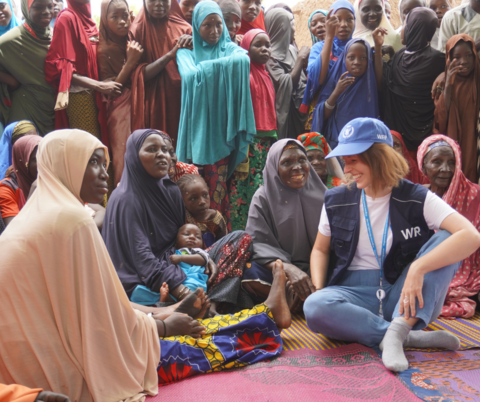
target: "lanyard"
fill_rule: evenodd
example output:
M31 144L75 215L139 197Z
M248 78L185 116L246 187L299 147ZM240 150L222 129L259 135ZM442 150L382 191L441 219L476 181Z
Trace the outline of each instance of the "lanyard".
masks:
M385 297L385 292L383 289L383 266L386 256L386 251L388 234L389 226L389 213L387 214L382 241L381 257L379 258L374 238L372 229L364 190L362 190L362 202L364 213L365 220L368 234L373 251L380 269L380 288L376 294L378 299L380 303L379 316L383 318L383 306L382 302Z

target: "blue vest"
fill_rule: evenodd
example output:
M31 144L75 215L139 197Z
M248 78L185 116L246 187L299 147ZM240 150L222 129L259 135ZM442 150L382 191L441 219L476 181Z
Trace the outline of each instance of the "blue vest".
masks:
M429 229L424 217L424 205L428 190L424 187L406 180L402 180L397 187L393 188L390 203L390 217L393 239L391 248L385 259L383 276L391 285L396 281L408 264L412 262L421 248L430 238L434 232ZM328 190L325 195L325 206L331 229L330 257L328 286L337 284L350 265L355 254L359 239L360 221L361 193L355 183L349 187L341 186Z

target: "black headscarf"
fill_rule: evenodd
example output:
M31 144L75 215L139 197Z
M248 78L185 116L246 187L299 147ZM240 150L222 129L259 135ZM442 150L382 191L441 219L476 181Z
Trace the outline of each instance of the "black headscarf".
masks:
M120 183L109 199L103 227L102 235L119 277L129 297L137 285L143 285L158 293L163 282L168 284L170 289L174 289L185 280L186 276L180 267L171 264L169 258L175 251L174 245L178 230L185 222L185 216L183 200L177 185L170 180L168 175L161 179L156 179L148 174L141 162L139 152L143 143L149 135L160 134L157 130L147 129L133 132L126 143L125 166Z
M435 106L431 96L431 88L438 75L444 71L445 65L445 55L431 47L429 43L434 35L438 22L436 14L430 8L422 7L416 7L408 14L405 23L405 38L408 45L396 53L391 61L384 66L384 73L382 86L383 90L383 118L387 126L391 129L401 133L408 149L413 150L418 147L425 137L431 134L433 123Z

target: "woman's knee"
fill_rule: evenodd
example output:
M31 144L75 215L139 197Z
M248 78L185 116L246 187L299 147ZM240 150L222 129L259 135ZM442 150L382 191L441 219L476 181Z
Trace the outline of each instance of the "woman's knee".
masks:
M308 324L312 330L317 330L311 326L317 327L321 323L327 321L329 318L332 319L337 304L342 301L335 292L327 288L311 294L305 301L304 306L304 313Z

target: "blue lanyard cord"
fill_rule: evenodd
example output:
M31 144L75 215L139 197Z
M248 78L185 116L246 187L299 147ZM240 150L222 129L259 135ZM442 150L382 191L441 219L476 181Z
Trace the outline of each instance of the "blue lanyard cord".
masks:
M389 224L389 213L387 214L382 241L381 257L379 258L374 238L370 220L369 215L365 193L362 189L362 201L365 219L366 224L369 237L371 245L379 266L380 270L380 278L383 279L383 266L386 256L387 240L388 236Z
M386 255L387 240L388 236L389 224L389 213L387 214L382 241L381 257L379 259L378 255L372 229L364 190L362 190L362 202L367 230L372 248L378 263L380 270L380 288L376 293L380 304L379 311L379 316L383 318L383 304L382 302L385 297L385 293L383 289L383 265L385 261Z

